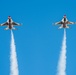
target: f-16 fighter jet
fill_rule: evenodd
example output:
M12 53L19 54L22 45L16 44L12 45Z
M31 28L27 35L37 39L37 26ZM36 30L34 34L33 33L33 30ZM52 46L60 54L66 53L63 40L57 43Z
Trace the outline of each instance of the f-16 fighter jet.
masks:
M8 18L7 22L0 24L0 26L6 26L8 27L4 29L6 30L10 29L11 31L12 29L16 30L17 29L13 26L20 26L21 24L14 22L13 21L11 17L9 15Z
M62 20L60 22L56 22L55 25L60 25L59 29L64 28L69 28L69 25L72 24L76 24L76 22L72 22L68 21L67 17L65 16L67 15L64 15Z

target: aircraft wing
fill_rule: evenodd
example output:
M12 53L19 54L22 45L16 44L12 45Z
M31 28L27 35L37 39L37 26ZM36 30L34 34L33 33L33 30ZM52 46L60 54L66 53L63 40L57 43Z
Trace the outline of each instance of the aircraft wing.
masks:
M7 22L0 24L0 26L7 26L8 24L8 22Z
M76 24L75 22L73 22L67 21L67 24Z
M21 24L14 22L11 23L16 26L16 25L18 26L22 25Z
M60 22L56 22L55 25L62 24L64 23L61 21Z

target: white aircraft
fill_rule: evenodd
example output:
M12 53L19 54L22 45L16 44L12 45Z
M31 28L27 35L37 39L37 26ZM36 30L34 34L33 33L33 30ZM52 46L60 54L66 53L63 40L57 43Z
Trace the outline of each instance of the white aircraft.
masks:
M14 22L13 21L11 17L9 15L8 18L7 22L0 24L0 26L6 26L8 27L4 29L6 30L10 29L11 31L12 29L16 30L17 29L13 26L20 26L21 24Z
M60 22L56 22L55 25L60 25L59 29L64 28L69 28L69 25L72 24L76 24L76 22L72 22L68 21L67 17L65 16L67 15L64 15L62 20Z

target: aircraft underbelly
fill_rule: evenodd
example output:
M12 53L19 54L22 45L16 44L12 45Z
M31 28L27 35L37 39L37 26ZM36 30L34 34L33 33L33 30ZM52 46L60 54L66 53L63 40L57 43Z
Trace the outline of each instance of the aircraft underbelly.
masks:
M66 24L63 24L63 28L66 28Z
M13 24L9 23L9 29L12 29L12 25Z

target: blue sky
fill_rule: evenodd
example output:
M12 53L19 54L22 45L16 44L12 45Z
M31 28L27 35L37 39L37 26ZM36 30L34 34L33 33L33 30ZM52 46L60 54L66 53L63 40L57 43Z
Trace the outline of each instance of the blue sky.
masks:
M76 1L74 0L54 0L11 0L1 0L0 3L0 23L2 23L6 21L8 16L10 15L14 21L21 23L23 24L21 25L23 26L17 27L15 27L19 29L17 31L13 31L14 33L16 45L18 59L19 71L19 75L56 75L57 69L57 65L59 57L59 54L61 49L63 33L63 29L60 30L59 31L57 26L53 26L52 23L56 22L62 19L63 15L66 14L68 19L68 20L72 21L76 21ZM10 73L10 60L9 62L10 54L10 32L9 30L7 31L4 30L5 27L0 27L0 35L1 33L0 40L0 75L9 75ZM76 26L70 26L70 29L67 29L67 66L66 71L67 75L76 75L76 70L75 72L76 66L76 32Z

